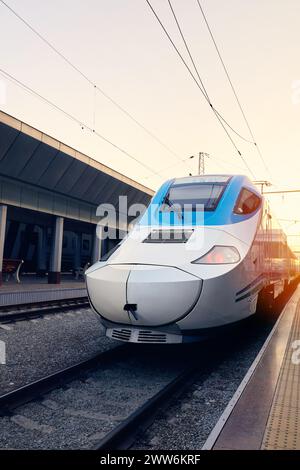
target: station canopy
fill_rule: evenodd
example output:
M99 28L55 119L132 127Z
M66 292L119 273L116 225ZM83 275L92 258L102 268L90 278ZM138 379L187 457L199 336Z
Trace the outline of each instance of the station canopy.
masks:
M103 202L113 204L117 207L119 195L126 195L128 199L128 204L137 203L147 204L153 194L152 190L102 164L90 157L81 153L38 130L3 112L0 112L0 176L16 183L25 183L33 187L48 191L96 206Z

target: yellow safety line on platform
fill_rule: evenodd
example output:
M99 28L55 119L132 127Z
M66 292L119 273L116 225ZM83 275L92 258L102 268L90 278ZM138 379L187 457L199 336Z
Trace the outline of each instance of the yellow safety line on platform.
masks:
M300 449L300 302L299 300L289 337L273 401L268 420L262 444L262 449L275 450L277 449L292 450Z

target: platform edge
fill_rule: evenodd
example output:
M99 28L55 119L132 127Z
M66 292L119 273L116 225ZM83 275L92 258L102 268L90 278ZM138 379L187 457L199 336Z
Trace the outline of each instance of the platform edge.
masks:
M234 394L230 400L222 414L209 435L201 449L202 450L212 450L222 430L230 416L235 406L238 401L251 378L263 355L269 344L279 324L283 317L287 307L293 299L297 292L299 288L299 286L293 294L283 309L281 313L269 334L260 350Z

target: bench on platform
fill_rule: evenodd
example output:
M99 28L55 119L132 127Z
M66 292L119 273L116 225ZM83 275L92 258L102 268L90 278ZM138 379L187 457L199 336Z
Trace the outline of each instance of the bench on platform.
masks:
M18 284L19 282L20 284L20 278L19 276L21 267L24 262L23 260L15 259L3 259L3 263L2 272L5 276L5 281L9 280L12 275Z

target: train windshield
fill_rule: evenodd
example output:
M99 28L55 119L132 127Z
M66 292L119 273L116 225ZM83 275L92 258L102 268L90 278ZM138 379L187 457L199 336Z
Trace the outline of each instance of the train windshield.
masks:
M170 188L164 202L171 208L173 205L182 207L185 206L185 210L196 210L197 205L197 210L214 211L218 204L227 185L227 181L203 182L198 180L198 181L186 183L175 182Z

